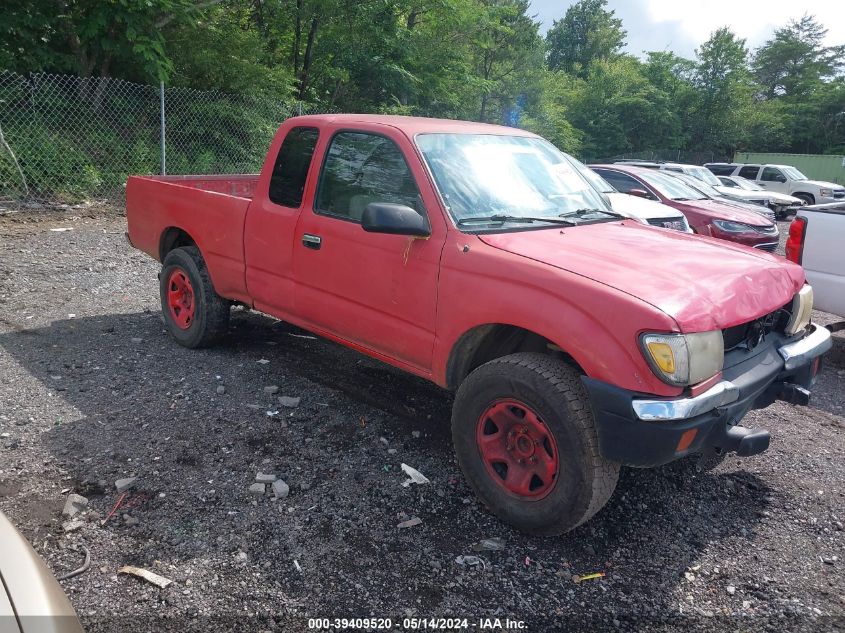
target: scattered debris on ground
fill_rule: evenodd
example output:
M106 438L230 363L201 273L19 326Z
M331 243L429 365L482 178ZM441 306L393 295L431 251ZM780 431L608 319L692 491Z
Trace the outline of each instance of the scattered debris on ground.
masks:
M667 633L782 630L833 631L845 616L845 511L845 332L838 333L808 408L779 403L749 414L749 423L772 431L771 449L752 458L728 457L712 471L698 472L692 459L653 469L623 469L614 497L593 519L561 538L523 536L495 519L473 496L453 457L450 429L451 395L437 387L286 324L241 308L234 308L228 338L210 349L187 350L170 341L161 322L156 262L125 244L125 219L114 216L81 217L67 233L48 229L71 225L69 218L17 214L0 220L0 507L58 576L79 566L86 545L93 560L87 572L62 582L88 633L112 633L114 623L139 622L142 629L179 631L233 617L250 630L298 631L307 629L307 617L412 616L507 617L531 622L553 617L559 626L532 625L528 630L634 631L656 628ZM124 564L152 571L173 582L167 588L115 574ZM69 516L62 512L72 494L88 499ZM137 485L117 494L114 481L137 476ZM574 584L571 577L599 570L607 576ZM404 530L395 526L415 516L424 523ZM278 477L272 484L255 481L258 472ZM419 486L400 460L426 480ZM252 483L263 485L261 496L248 493ZM480 545L501 538L501 549ZM285 406L280 397L297 398L295 406ZM279 386L278 394L263 393L267 385Z

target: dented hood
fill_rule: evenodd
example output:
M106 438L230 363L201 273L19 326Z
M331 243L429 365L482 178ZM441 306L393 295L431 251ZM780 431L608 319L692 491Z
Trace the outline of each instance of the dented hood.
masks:
M788 303L804 283L804 269L781 258L724 241L646 226L630 221L577 226L563 229L534 230L479 235L480 239L490 246L595 280L651 304L675 319L682 331L691 332L727 328L762 316Z

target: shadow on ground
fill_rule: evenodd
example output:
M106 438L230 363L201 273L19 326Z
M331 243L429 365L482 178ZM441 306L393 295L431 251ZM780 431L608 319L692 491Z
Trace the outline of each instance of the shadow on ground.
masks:
M140 477L128 510L142 522L131 529L116 519L105 528L133 540L135 548L118 553L121 562L145 566L161 559L182 564L211 557L232 561L238 551L249 553L249 565L273 578L285 594L322 613L348 616L411 611L429 615L457 609L469 615L521 613L523 617L566 618L585 600L591 617L611 618L640 614L648 621L677 610L676 588L704 548L722 538L755 540L755 526L775 495L759 477L747 472L698 473L690 460L653 470L624 470L613 499L591 522L560 538L531 538L514 532L483 511L464 484L451 452L449 425L451 396L435 386L258 314L237 310L228 339L213 350L180 349L165 333L157 312L58 320L48 327L0 334L0 346L28 373L79 413L42 435L40 441L74 477L76 490L90 497L93 507L104 514L116 500L112 482L131 473ZM291 483L290 514L263 500L255 507L246 489L260 469L277 470ZM482 553L491 567L485 571L456 565L455 556L471 553L471 543L495 535L507 539L506 551ZM227 598L259 606L267 597L224 579L242 572L225 561L216 570ZM401 488L400 460L416 466L433 481L430 485ZM606 571L604 581L574 585L572 574ZM401 513L422 518L423 525L412 530L395 529ZM287 410L275 402L278 394L303 398L299 408ZM32 507L30 528L44 519ZM291 564L295 558L307 569L300 575ZM278 385L279 394L264 393L267 385ZM14 503L29 503L13 493ZM399 453L387 454L385 442Z

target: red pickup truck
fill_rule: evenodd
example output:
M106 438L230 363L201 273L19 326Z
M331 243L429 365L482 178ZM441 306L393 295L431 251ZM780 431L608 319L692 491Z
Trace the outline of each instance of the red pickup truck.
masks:
M813 295L800 266L764 252L710 238L654 228L619 216L552 144L518 129L455 121L363 115L293 117L279 128L259 176L131 176L126 187L129 242L161 262L160 289L164 317L175 341L190 348L207 345L226 332L231 304L238 303L283 319L455 391L451 433L460 465L475 494L500 518L532 534L558 534L576 527L600 510L613 492L621 465L653 467L696 452L714 459L729 452L751 456L769 447L769 433L737 425L747 412L780 399L806 405L822 354L831 346L829 331L809 322Z

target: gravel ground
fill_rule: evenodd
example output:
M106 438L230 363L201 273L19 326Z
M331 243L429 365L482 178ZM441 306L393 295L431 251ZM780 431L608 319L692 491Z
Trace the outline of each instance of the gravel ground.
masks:
M845 340L840 333L810 408L778 404L751 414L749 422L774 432L770 451L748 459L729 458L713 472L699 473L690 459L654 470L623 470L615 496L591 522L560 538L532 538L516 533L486 513L463 482L450 448L450 395L427 383L255 312L235 311L229 340L215 349L189 352L167 338L159 312L155 262L130 248L124 240L125 221L117 212L99 211L78 217L15 215L0 220L0 506L59 575L80 565L87 545L94 561L89 571L63 583L87 630L308 630L308 617L450 617L468 618L469 629L478 629L484 617L521 620L529 632L561 627L571 630L840 630L845 624L845 479ZM67 491L87 496L90 508L78 530L64 534L61 513ZM249 493L258 472L280 475L290 486L290 496L279 501ZM165 590L116 571L126 564L147 568L174 581ZM115 479L138 477L111 520L101 523L118 500ZM402 462L419 469L431 483L403 487ZM504 540L504 551L474 552L472 543L495 536ZM482 566L458 565L461 555L481 555ZM572 576L600 571L605 578L575 583ZM282 406L281 396L301 398L297 407ZM415 516L423 522L407 529L396 525Z

